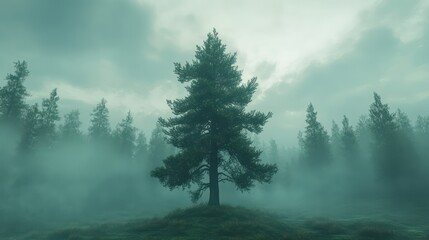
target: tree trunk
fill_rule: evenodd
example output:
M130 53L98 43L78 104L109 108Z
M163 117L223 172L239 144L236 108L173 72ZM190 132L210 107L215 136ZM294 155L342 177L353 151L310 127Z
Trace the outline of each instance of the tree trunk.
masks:
M219 193L218 171L218 160L217 151L215 151L211 154L210 158L209 177L209 187L210 193L208 205L211 206L220 206Z

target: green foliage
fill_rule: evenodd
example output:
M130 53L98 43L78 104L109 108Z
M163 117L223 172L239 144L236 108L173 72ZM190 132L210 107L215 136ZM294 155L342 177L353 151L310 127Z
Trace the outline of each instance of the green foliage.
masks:
M59 99L55 88L51 93L49 98L43 99L42 103L42 107L40 110L38 104L35 104L27 109L26 114L24 120L24 125L21 138L20 149L24 152L30 152L35 149L36 146L52 147L56 139L56 122L60 119L58 111L58 105L57 103Z
M168 137L169 143L179 149L178 153L169 157L164 160L164 166L156 169L152 172L152 176L156 177L166 186L170 188L183 187L188 188L192 185L197 185L197 189L192 196L195 201L205 189L210 188L211 195L209 204L219 205L218 182L227 181L233 182L239 190L248 190L254 185L254 181L263 182L269 182L272 176L277 170L275 165L261 163L260 156L261 152L253 147L250 139L246 136L246 132L260 133L263 126L272 115L254 111L246 112L245 108L250 102L257 87L256 77L245 83L242 83L241 73L236 65L237 53L227 53L226 48L215 30L207 36L202 46L198 46L192 63L187 62L183 65L175 62L175 72L180 83L187 83L186 89L189 94L185 98L167 102L175 117L158 120ZM209 182L202 181L206 173L209 173Z
M373 157L378 165L378 169L381 177L388 181L386 182L397 191L401 189L403 190L410 187L413 183L409 181L409 176L415 175L417 170L416 166L417 154L412 141L413 131L409 119L402 111L398 110L397 114L393 113L390 113L388 105L381 102L380 96L376 93L374 93L374 103L371 104L370 109L370 127L375 140L374 145Z
M148 146L146 137L144 133L143 132L139 132L139 133L136 140L136 146L134 156L134 158L138 160L139 161L146 161L147 163L148 157Z
M121 155L130 159L132 158L134 152L136 137L136 133L137 129L133 126L133 118L130 111L129 111L126 116L117 126L113 134L113 136L115 143L116 148L117 147L118 151Z
M151 169L158 167L162 164L162 160L163 160L174 152L171 145L168 144L166 140L166 136L163 131L162 127L158 122L151 134L150 141L149 139L148 154L148 160L147 158L148 167Z
M395 121L395 113L390 113L388 105L381 102L381 97L376 93L374 93L374 102L371 104L369 112L370 114L370 127L374 136L379 144L379 147L394 136L396 132L397 128Z
M329 137L326 131L322 125L317 119L317 112L315 112L313 105L310 103L307 109L306 121L307 125L304 132L304 135L299 135L300 140L303 147L304 156L304 160L309 167L314 167L326 165L330 161L331 155L330 147L329 142Z
M64 122L63 124L59 126L60 134L61 138L65 140L77 140L81 138L83 134L82 133L80 129L82 123L80 120L80 114L79 110L72 110L72 111L64 115Z
M97 141L98 140L105 141L109 139L111 130L109 120L109 111L106 105L107 101L103 98L100 103L98 103L91 114L91 124L88 130L89 135L92 139Z
M25 103L25 99L29 94L26 88L23 84L27 77L29 73L27 67L27 63L24 61L18 61L14 63L15 67L15 74L8 74L6 77L7 82L5 86L0 89L0 115L2 119L10 123L15 123L20 122L27 107L27 104Z
M356 161L358 158L359 152L357 139L355 135L355 132L349 122L348 118L344 115L342 122L342 128L340 134L340 145L341 155L346 159L344 160L352 161Z
M38 138L39 134L38 130L40 129L40 111L37 103L28 108L24 121L24 126L19 149L24 153L30 152L33 151L39 139Z
M43 99L42 103L42 107L40 113L40 124L39 135L43 142L50 146L56 137L56 122L60 120L58 108L58 104L59 98L57 94L57 89L53 89L51 93L49 98Z

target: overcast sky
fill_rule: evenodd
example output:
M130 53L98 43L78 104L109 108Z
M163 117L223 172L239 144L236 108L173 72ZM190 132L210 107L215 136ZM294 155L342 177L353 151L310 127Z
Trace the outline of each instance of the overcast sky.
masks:
M260 87L250 108L273 112L274 116L267 125L262 137L266 139L272 138L287 146L295 146L297 133L305 126L305 111L308 104L312 102L325 128L330 129L332 120L339 122L345 113L354 125L359 116L367 113L375 90L393 110L400 108L414 121L418 114L429 115L429 0L368 0L364 1L348 0L299 1L285 0L262 1L236 0L200 1L106 0L1 0L0 5L0 75L4 76L13 71L13 61L28 60L30 75L26 84L31 93L30 102L40 102L54 88L58 88L62 114L76 108L80 110L84 129L88 128L89 114L102 97L107 98L113 128L129 109L135 116L136 126L149 134L159 116L168 116L170 112L164 100L183 96L184 91L173 73L173 63L193 60L196 45L200 45L212 29L216 28L229 51L238 51L238 67L243 70L244 81L257 75Z

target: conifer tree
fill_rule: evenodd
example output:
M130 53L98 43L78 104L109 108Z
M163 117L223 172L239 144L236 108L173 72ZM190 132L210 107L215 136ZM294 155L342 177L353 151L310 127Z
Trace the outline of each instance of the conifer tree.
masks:
M254 147L246 132L257 133L262 132L262 127L272 115L254 111L246 112L245 108L251 101L257 87L256 77L243 84L241 72L236 65L237 53L227 53L226 48L215 30L209 34L202 46L197 46L195 58L191 63L187 62L183 65L175 62L175 72L178 77L178 81L186 85L188 94L185 98L167 102L175 116L167 119L160 118L159 122L164 129L170 143L178 149L178 153L165 159L162 167L156 168L151 175L157 178L166 186L170 188L182 187L186 188L197 187L192 192L192 198L195 202L207 188L210 192L208 205L215 206L220 205L219 194L219 182L230 181L240 190L249 190L256 182L270 182L273 175L278 169L275 165L261 163L260 157L261 152Z
M103 98L100 103L98 103L91 114L91 124L88 130L90 138L93 140L98 141L108 141L110 137L111 127L110 129L109 116L109 111L106 105L107 101Z
M325 165L330 161L331 155L329 143L329 137L326 131L322 125L317 119L317 112L315 112L313 105L310 103L307 109L306 121L307 125L305 129L304 134L301 138L304 153L304 159L308 166L312 168Z
M126 116L117 126L114 132L113 137L114 135L115 144L119 151L121 155L130 159L132 158L134 152L136 137L136 133L137 129L133 126L133 118L130 111L129 111Z
M344 115L342 122L342 126L340 134L340 148L342 156L344 157L346 161L355 161L358 157L358 145L355 133L352 126L349 123L349 119L345 116Z
M82 137L82 133L80 129L82 123L80 120L80 114L79 110L72 110L72 111L64 115L64 123L59 127L60 133L60 135L63 140L71 140L73 141L78 139Z
M57 89L53 89L51 93L49 98L43 99L42 103L42 107L40 113L40 128L39 130L40 138L44 140L42 141L49 146L53 143L56 137L56 122L60 120L58 105L59 98L57 94Z
M0 89L0 118L7 122L15 124L20 122L28 105L25 103L25 99L29 94L26 88L23 84L27 77L29 73L27 67L27 63L24 61L19 61L15 63L15 74L8 74L6 77L7 82L5 86Z
M148 148L147 139L144 133L143 132L139 132L139 133L136 140L136 150L134 154L134 159L136 159L139 161L148 162Z

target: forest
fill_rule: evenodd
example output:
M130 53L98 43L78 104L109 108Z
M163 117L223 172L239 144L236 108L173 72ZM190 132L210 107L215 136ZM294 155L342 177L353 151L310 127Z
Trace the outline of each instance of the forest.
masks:
M216 211L213 218L233 213L245 219L249 217L244 207L279 212L293 216L327 217L335 218L389 215L396 222L406 221L410 225L424 223L429 199L429 116L420 116L412 121L402 109L392 110L379 94L374 92L372 102L353 127L347 116L333 120L331 126L323 126L318 119L317 103L309 103L306 110L305 127L297 136L298 146L279 146L274 140L260 139L259 134L273 113L246 112L246 107L258 85L256 78L243 83L240 70L236 66L237 53L229 53L214 29L201 46L197 46L196 61L182 65L176 62L175 71L179 81L185 85L189 94L186 98L167 101L175 117L159 120L148 138L133 122L133 115L130 111L116 124L110 122L108 99L101 99L92 111L88 129L83 130L79 108L60 116L61 102L61 89L52 89L41 102L32 104L26 100L31 93L25 86L31 79L31 66L25 61L14 62L14 72L7 74L0 90L0 214L0 235L4 237L17 236L76 223L112 221L124 218L160 216L176 208L198 206L181 212L174 212L166 217L185 219L193 212ZM303 233L285 230L295 223L280 227L271 235L257 235L256 239L276 239L285 231L294 237L283 239L324 239L320 232L329 237L346 235L343 228L358 229L342 223L307 220ZM386 225L370 228L366 225L355 235L363 239L427 239L429 235L422 230L414 230L416 235L398 235ZM49 239L85 239L87 232L74 229L51 235ZM223 229L226 239L235 239L234 235ZM240 218L230 228L241 229ZM172 236L182 236L186 230L176 230ZM145 225L149 232L160 222ZM265 227L266 222L257 223L256 229ZM206 210L207 199L208 205L220 210ZM270 218L261 213L256 219ZM214 239L218 239L220 232L214 232ZM196 236L188 236L183 239L192 239ZM166 219L162 224L170 226Z

